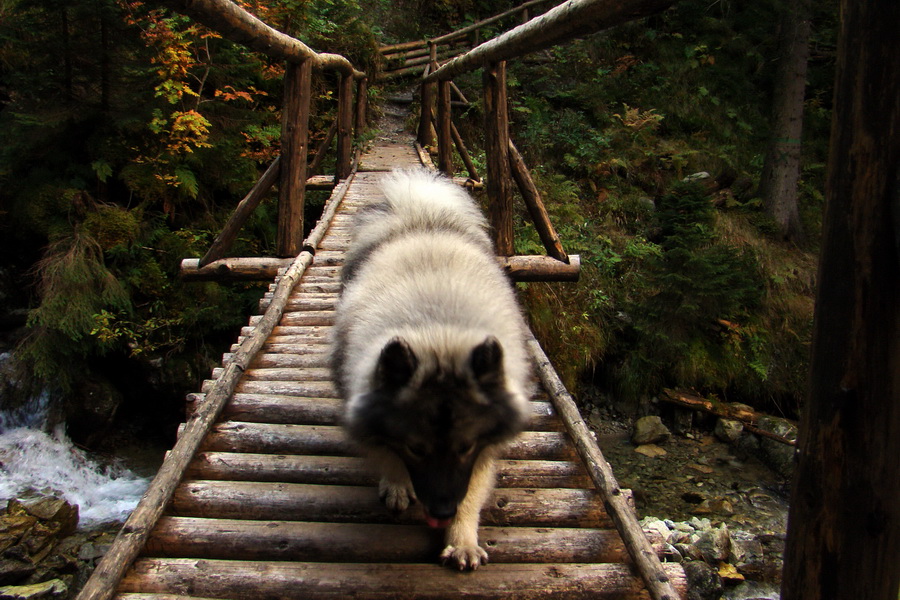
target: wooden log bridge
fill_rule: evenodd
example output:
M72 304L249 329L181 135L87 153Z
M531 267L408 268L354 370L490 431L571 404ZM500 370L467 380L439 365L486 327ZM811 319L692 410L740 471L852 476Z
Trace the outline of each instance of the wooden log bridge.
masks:
M499 465L498 486L484 511L480 538L492 561L475 572L461 573L438 564L443 532L427 528L417 505L396 518L378 500L376 476L348 442L339 424L342 407L326 365L328 332L339 291L339 273L349 236L348 224L354 211L377 196L377 181L385 170L420 163L412 138L399 142L384 142L362 156L357 168L334 189L322 219L304 244L305 249L278 277L261 303L265 313L252 317L234 346L199 392L188 396L188 419L157 477L80 594L78 599L303 598L484 598L685 598L685 577L680 564L660 564L661 539L639 529L627 490L621 490L564 388L535 340L529 342L543 388L532 401L533 425L513 444Z

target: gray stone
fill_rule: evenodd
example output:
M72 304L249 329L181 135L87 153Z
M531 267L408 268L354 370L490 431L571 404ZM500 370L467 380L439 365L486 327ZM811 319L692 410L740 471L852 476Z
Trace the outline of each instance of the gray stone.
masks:
M744 428L743 423L739 421L721 418L717 420L714 430L714 434L722 441L731 444L736 443L741 436Z
M703 532L695 545L703 558L708 563L715 564L728 558L730 550L730 539L727 527L723 524L718 528L713 528Z
M790 478L793 472L796 451L796 447L788 445L766 437L761 437L759 441L761 458L776 472L783 477ZM793 441L797 439L798 431L796 426L785 419L769 416L765 416L758 419L757 426L763 430Z
M724 589L721 579L715 569L702 562L697 561L695 562L686 562L682 563L688 583L688 600L719 600Z
M659 416L652 415L640 418L635 423L632 438L632 442L636 445L654 444L663 442L667 440L671 437L671 433L662 422Z
M765 568L765 552L762 544L758 538L752 533L740 530L732 530L730 534L730 553L728 559L742 574L756 578L762 574Z
M41 583L19 586L10 586L0 587L0 600L34 600L46 598L64 598L68 593L68 587L61 579L53 579Z

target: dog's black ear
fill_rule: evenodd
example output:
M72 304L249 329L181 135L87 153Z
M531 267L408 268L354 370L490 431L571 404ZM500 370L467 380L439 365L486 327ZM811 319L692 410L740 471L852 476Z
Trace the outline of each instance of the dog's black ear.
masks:
M489 336L486 340L474 348L470 356L470 366L475 379L480 385L485 386L495 385L501 383L503 376L503 350L498 339L493 336Z
M418 361L414 353L407 343L400 338L394 338L386 344L382 350L378 361L376 373L377 381L382 385L389 388L399 388L409 382L417 367Z

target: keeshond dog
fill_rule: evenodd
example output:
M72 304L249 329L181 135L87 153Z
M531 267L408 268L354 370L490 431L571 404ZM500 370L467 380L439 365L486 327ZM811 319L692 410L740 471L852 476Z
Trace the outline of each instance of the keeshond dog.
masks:
M494 485L494 461L501 449L526 425L531 388L530 367L525 344L525 324L509 281L497 264L484 217L467 193L448 179L422 170L395 171L382 182L383 199L360 210L355 220L352 240L342 272L343 289L334 320L331 363L336 385L346 401L345 428L381 468L379 494L389 509L399 513L417 500L423 505L429 526L447 528L442 561L461 570L474 569L487 561L487 554L478 544L479 514Z

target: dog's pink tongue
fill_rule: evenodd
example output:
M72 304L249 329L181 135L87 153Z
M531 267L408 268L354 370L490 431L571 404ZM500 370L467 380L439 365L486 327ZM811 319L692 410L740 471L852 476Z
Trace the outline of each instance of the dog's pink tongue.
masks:
M450 525L451 519L437 519L427 514L425 515L427 526L434 528L445 528Z

